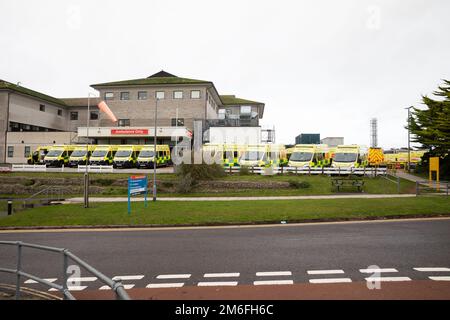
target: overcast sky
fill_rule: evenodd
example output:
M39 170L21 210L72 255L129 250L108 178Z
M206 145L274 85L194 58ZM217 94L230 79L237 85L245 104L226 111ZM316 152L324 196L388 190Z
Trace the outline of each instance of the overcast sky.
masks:
M239 97L261 101L267 104L262 124L275 126L277 143L292 143L299 133L320 133L321 137L344 136L346 143L370 144L369 119L378 117L379 145L385 148L406 146L407 142L406 122L407 112L404 108L411 105L420 106L421 94L430 94L445 79L450 79L450 44L448 40L450 5L449 0L323 1L166 0L160 1L16 1L0 1L0 78L57 97L86 97L92 83L147 77L162 69L178 76L213 81L220 94L234 94Z

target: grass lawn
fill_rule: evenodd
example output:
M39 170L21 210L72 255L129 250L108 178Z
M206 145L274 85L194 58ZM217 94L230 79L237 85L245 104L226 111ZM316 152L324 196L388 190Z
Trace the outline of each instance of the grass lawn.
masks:
M280 196L303 195L316 195L339 194L331 188L331 178L327 176L317 175L278 175L272 176L250 175L241 176L239 175L229 175L216 180L228 182L249 182L262 183L262 188L252 188L244 189L223 187L219 189L211 189L206 187L200 188L193 188L192 192L183 194L172 192L164 192L164 184L176 185L178 177L173 174L158 174L158 181L161 181L159 189L159 195L163 197L191 197L222 196ZM394 194L398 193L397 184L382 177L372 178L365 177L364 180L364 193L371 194ZM116 179L125 179L130 174L94 174L90 176L92 186L106 186ZM52 178L73 177L80 177L79 173L31 173L38 176L28 176L28 173L11 173L14 175L30 178L46 177L50 184ZM308 182L311 187L305 188L274 188L268 184L265 188L263 184L270 182L286 182L291 181ZM101 193L93 195L97 197L112 196L127 196L126 186L111 186ZM415 193L415 184L407 180L400 179L400 193ZM25 198L28 196L22 195L18 195L0 194L0 198ZM343 192L350 193L358 192L353 188L343 189ZM74 194L65 197L73 197L82 196Z
M450 214L450 197L418 197L416 198L359 199L299 200L241 201L189 202L149 202L147 209L142 202L132 203L132 213L127 215L127 203L93 203L91 208L85 209L80 205L64 205L41 207L20 212L7 217L0 217L0 226L61 226L94 225L173 225L192 224L197 225L214 224L278 222L282 220L289 221L295 221L315 219L355 219L394 216Z

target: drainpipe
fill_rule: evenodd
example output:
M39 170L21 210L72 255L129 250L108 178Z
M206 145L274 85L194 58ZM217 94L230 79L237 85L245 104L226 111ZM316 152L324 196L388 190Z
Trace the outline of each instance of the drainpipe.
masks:
M4 163L6 163L7 155L7 135L9 127L9 121L10 103L10 93L8 90L7 95L7 111L6 120L4 136L5 135L4 151L4 155L3 157Z

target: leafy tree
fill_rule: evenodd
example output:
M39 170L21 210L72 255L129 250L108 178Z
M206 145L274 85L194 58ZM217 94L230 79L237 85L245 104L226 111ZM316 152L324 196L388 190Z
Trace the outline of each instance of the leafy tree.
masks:
M422 96L422 102L428 108L424 109L412 108L411 117L409 124L409 128L412 134L413 141L420 143L426 148L430 150L422 159L422 166L418 168L421 171L428 170L428 160L430 156L435 156L440 157L441 174L442 178L446 179L450 178L450 90L450 80L442 80L445 82L432 94L437 97L434 99L427 96Z

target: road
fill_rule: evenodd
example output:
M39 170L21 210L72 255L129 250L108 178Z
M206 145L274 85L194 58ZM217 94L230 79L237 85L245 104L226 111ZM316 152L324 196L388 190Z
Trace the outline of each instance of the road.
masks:
M450 218L437 219L358 222L245 227L190 228L145 230L110 230L35 232L0 233L0 240L15 240L67 248L108 276L128 277L122 281L129 288L145 288L222 285L230 286L247 285L360 282L373 275L373 271L364 269L379 267L382 281L399 281L430 280L450 284ZM52 254L26 250L24 264L26 271L46 278L61 279L62 258ZM11 248L0 247L0 267L15 267L15 255ZM98 289L102 286L99 280L87 278L73 290ZM15 278L0 274L0 282L12 282ZM91 277L90 273L82 273L81 277Z

